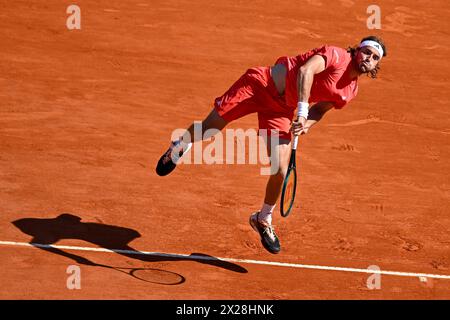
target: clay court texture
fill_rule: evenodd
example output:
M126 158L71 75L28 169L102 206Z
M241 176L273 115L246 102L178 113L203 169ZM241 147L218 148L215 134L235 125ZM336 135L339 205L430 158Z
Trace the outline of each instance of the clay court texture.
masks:
M367 8L372 1L284 1L128 0L75 1L81 10L81 30L67 30L67 8L73 1L16 0L0 2L0 254L2 299L450 299L450 193L449 24L450 13L447 1L380 1L381 30L367 30ZM388 47L388 57L383 60L378 80L361 77L358 97L342 110L333 110L300 141L297 153L298 181L296 204L289 218L281 218L278 205L273 220L283 248L277 256L267 252L248 223L249 215L262 206L267 177L260 174L260 164L182 165L166 178L155 175L156 161L167 148L172 131L204 118L211 109L214 99L225 92L250 66L271 66L280 55L294 55L325 44L348 47L369 34L381 35ZM81 289L67 289L68 267L74 265L81 267ZM381 286L371 290L367 285L370 265L380 267ZM98 264L131 269L142 267L146 282ZM257 115L251 115L230 124L227 128L257 128Z

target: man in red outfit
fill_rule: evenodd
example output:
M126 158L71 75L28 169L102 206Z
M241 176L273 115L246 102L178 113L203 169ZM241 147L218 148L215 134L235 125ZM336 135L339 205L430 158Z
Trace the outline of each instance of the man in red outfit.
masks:
M263 245L270 253L279 253L280 243L272 225L272 213L279 197L288 166L291 149L291 132L295 135L305 134L332 108L341 109L358 94L358 77L365 74L375 78L379 69L379 63L386 54L386 48L382 40L374 35L361 40L358 46L347 49L325 45L294 57L280 57L273 66L251 68L235 82L225 94L215 99L213 111L202 121L202 133L209 129L222 130L228 123L251 113L258 113L259 129L266 129L269 137L276 135L279 142L275 145L267 144L269 154L275 153L278 157L278 167L275 174L271 175L267 184L265 198L261 210L250 216L250 224L259 233ZM180 139L172 142L168 150L161 156L156 169L157 174L163 176L173 171L180 157L189 150L194 140L194 124L192 124ZM295 110L297 110L299 117L293 122Z

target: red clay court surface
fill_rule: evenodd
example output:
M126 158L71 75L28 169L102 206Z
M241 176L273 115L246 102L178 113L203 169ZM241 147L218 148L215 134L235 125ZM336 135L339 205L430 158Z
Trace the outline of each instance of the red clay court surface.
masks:
M18 1L0 2L0 209L1 299L450 299L450 180L450 117L448 91L449 77L449 12L448 1L378 2L382 15L382 30L366 29L367 9L371 1L244 1L186 1L182 0L76 1L81 10L81 30L66 29L66 9L73 1ZM158 158L167 148L172 130L202 119L210 111L214 98L222 94L248 67L271 65L279 55L293 55L327 43L344 47L355 44L367 34L382 35L389 49L378 80L361 78L359 96L341 111L331 111L308 135L301 138L298 152L299 184L294 212L286 219L281 218L277 207L274 222L283 247L280 255L267 254L248 222L248 216L261 207L267 177L259 175L260 165L184 165L166 178L157 177L154 170ZM287 263L318 268L268 265L238 261L190 260L181 256L145 255L93 251L96 247L161 253ZM354 271L326 270L319 266L366 269L375 264L382 270L415 273L409 276L382 274L380 290L369 290L365 284L370 274ZM83 264L89 261L110 266L147 269L145 282L109 268ZM81 266L81 290L69 290L66 286L68 265ZM255 114L230 124L229 128L254 128L258 122ZM31 241L70 248L47 250L20 245ZM419 273L447 276L419 280Z

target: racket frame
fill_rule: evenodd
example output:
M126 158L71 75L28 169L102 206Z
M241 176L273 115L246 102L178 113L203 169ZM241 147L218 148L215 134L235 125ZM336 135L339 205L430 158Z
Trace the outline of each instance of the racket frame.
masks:
M291 152L291 155L287 173L283 183L281 194L280 208L280 212L281 216L286 217L290 214L293 207L294 202L296 193L297 180L296 165L296 152L298 141L298 136L295 136ZM292 174L294 175L294 182L292 195L292 199L288 208L284 208L285 197L286 195L286 190L289 179Z

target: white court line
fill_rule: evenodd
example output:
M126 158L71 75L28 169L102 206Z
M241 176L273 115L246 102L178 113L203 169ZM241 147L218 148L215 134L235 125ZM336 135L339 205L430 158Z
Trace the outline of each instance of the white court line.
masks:
M243 259L228 258L212 257L197 255L175 254L152 252L139 251L116 249L111 249L73 246L53 245L6 241L0 241L0 245L9 246L35 247L63 249L81 251L104 252L112 253L110 252L140 255L146 255L193 260L222 261L240 263L264 265L295 268L320 270L349 272L360 273L378 274L408 277L417 277L421 279L425 278L444 279L450 280L450 275L444 275L420 273L390 271L366 269L339 267L327 266L311 265L277 262Z

